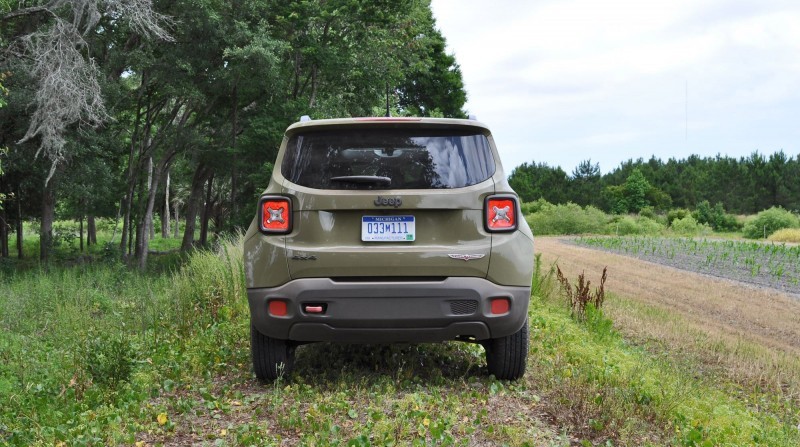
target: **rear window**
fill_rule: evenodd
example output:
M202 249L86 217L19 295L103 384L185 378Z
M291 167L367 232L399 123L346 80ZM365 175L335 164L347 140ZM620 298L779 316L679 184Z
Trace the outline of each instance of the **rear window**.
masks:
M394 129L373 129L355 128L344 130L309 132L292 136L288 143L281 169L283 176L291 182L302 186L319 189L445 189L465 187L479 183L491 177L495 170L495 165L486 135L471 131L415 129L402 130Z

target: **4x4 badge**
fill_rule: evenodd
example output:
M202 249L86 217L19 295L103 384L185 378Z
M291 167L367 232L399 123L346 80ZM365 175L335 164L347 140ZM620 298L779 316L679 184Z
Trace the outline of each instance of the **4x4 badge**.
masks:
M486 255L482 254L448 254L449 257L455 259L466 261L483 258Z
M376 206L392 206L396 208L402 205L402 200L400 197L388 198L379 196L375 199L374 204Z

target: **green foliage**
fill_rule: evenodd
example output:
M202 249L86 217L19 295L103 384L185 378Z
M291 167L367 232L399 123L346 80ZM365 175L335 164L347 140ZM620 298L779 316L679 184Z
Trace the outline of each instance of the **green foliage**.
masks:
M522 165L524 171L529 171L536 176L521 176L513 186L517 192L533 191L537 195L524 198L529 201L543 196L553 203L565 203L569 201L583 205L594 205L614 214L634 213L641 203L641 193L645 186L642 177L650 186L644 194L645 202L656 210L665 212L673 207L694 208L699 202L721 203L727 211L739 214L754 213L772 206L780 206L792 210L800 210L800 182L795 181L800 175L800 156L788 157L781 150L767 157L757 153L738 159L720 156L704 158L694 155L682 160L671 159L666 162L656 158L629 160L599 177L599 166L592 164L590 160L582 161L565 182L558 174L561 167L550 167L545 164Z
M636 217L630 216L614 217L607 227L605 233L617 235L655 235L662 234L665 229L663 225L656 221L647 217L642 216Z
M625 189L623 185L611 185L604 188L602 194L604 202L608 205L604 208L615 214L624 214L628 212L629 208L627 200L625 196Z
M521 211L523 215L526 215L539 212L544 208L553 205L544 199L540 198L535 201L531 202L523 202L520 206Z
M684 217L673 221L670 228L673 233L684 236L693 236L710 233L711 229L706 225L698 223L690 214Z
M554 205L544 202L536 213L527 215L526 219L535 235L568 234L566 235L592 233L596 234L604 232L609 219L607 215L598 209L591 206L583 208L576 204L570 203L563 205Z
M639 169L635 169L627 179L624 185L624 190L625 200L628 210L633 213L637 213L643 208L648 205L647 195L651 188L650 184Z
M129 381L135 361L135 355L129 338L117 333L103 333L101 334L90 334L85 346L83 363L94 381L102 385L114 386L121 382Z
M567 201L566 190L568 183L567 174L560 168L551 168L545 163L525 163L513 169L508 179L510 185L519 196L523 202L531 202L539 199L543 199L551 203L563 203Z
M768 237L777 230L787 228L800 228L800 219L793 213L780 207L772 207L772 208L759 212L756 216L745 223L743 230L745 238L755 239Z
M655 445L677 445L690 441L700 445L797 445L800 434L781 425L785 415L739 401L716 382L696 377L693 371L624 340L604 313L587 303L585 323L576 323L557 294L553 271L538 258L529 318L531 355L525 380L517 383L498 382L486 375L481 347L466 343L380 346L313 344L300 347L295 376L269 386L258 386L249 369L248 320L240 242L224 241L216 251L195 251L180 272L166 275L141 275L118 264L22 273L0 280L0 442L4 445L170 445L189 430L213 445L270 445L288 442L303 445L458 445L478 441L493 445L564 445L577 438L594 445L606 440L616 445L641 445L643 439ZM542 412L552 416L559 431L534 423Z
M675 220L682 219L686 217L691 215L690 211L686 209L674 209L668 211L667 216L668 224L670 227Z
M713 208L707 200L706 200L697 204L696 208L692 215L698 223L708 225L716 231L739 231L742 227L734 216L726 213L723 204L719 201Z

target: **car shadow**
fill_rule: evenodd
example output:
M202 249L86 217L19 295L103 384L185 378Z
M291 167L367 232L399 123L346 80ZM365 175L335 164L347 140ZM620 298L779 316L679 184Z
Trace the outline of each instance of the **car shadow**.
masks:
M472 377L484 378L488 376L483 349L480 345L460 342L408 344L357 344L315 343L298 347L296 354L294 378L303 382L324 383L335 383L345 380L349 382L355 381L366 384L377 383L389 379L400 385L414 386L418 383L436 383L444 385L454 381L461 382Z

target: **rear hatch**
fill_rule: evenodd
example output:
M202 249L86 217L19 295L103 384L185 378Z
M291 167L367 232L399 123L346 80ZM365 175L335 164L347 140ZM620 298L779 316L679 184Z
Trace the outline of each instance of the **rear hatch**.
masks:
M293 231L285 238L291 278L323 277L349 281L385 279L424 280L455 276L485 277L488 271L492 237L483 228L483 199L494 193L495 164L487 130L477 126L436 126L407 123L366 123L337 126L305 127L290 133L276 177L283 185L283 193L293 199Z

